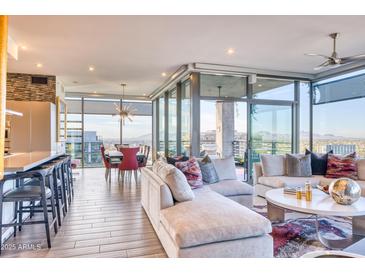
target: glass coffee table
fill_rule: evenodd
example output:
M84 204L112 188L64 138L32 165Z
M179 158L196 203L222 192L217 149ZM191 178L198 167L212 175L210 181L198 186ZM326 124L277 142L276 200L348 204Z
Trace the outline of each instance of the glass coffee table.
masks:
M285 211L287 210L311 215L314 217L317 235L318 238L321 243L328 248L333 249L343 249L349 246L365 237L365 199L363 196L356 202L351 205L342 205L338 204L327 194L317 189L313 189L312 201L308 202L304 198L300 200L296 199L296 195L284 194L284 188L269 190L265 196L267 201L268 213L268 217L271 222L285 222ZM348 238L336 239L329 239L322 236L319 230L319 223L318 219L320 216L329 217L352 217L352 234Z

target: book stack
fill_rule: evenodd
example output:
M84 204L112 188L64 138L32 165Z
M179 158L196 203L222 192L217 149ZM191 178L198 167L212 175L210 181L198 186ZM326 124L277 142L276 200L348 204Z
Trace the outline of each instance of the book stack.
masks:
M295 195L296 195L296 188L289 187L285 187L284 190L284 194ZM302 195L305 195L305 191L302 190Z

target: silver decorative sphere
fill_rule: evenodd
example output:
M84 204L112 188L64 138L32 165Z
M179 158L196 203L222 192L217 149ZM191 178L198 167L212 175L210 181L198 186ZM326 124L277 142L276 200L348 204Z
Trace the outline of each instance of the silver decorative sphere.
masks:
M361 189L358 183L353 180L349 178L340 178L335 180L330 184L329 188L329 192L332 198L339 204L345 205L349 205L355 202L360 198L361 194Z

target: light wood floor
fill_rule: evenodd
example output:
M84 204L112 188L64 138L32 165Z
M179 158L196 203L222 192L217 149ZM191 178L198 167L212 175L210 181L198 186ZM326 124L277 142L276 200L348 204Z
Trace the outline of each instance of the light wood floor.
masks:
M118 184L113 171L111 185L105 182L104 175L104 169L93 168L89 169L78 170L75 183L75 197L67 215L63 222L57 235L52 235L52 249L46 247L44 225L24 226L22 231L15 237L10 238L6 243L7 250L3 251L2 257L54 257L58 258L69 257L88 257L95 258L102 257L106 258L117 257L167 257L140 203L140 185L134 182L130 183Z

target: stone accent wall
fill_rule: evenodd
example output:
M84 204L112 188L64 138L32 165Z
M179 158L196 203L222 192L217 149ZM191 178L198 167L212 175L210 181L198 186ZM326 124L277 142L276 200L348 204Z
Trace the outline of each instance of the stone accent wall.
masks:
M40 75L29 74L17 73L7 73L7 100L24 101L33 101L50 102L55 103L56 97L56 76ZM48 78L48 85L40 84L32 84L31 77L33 76L40 76Z

